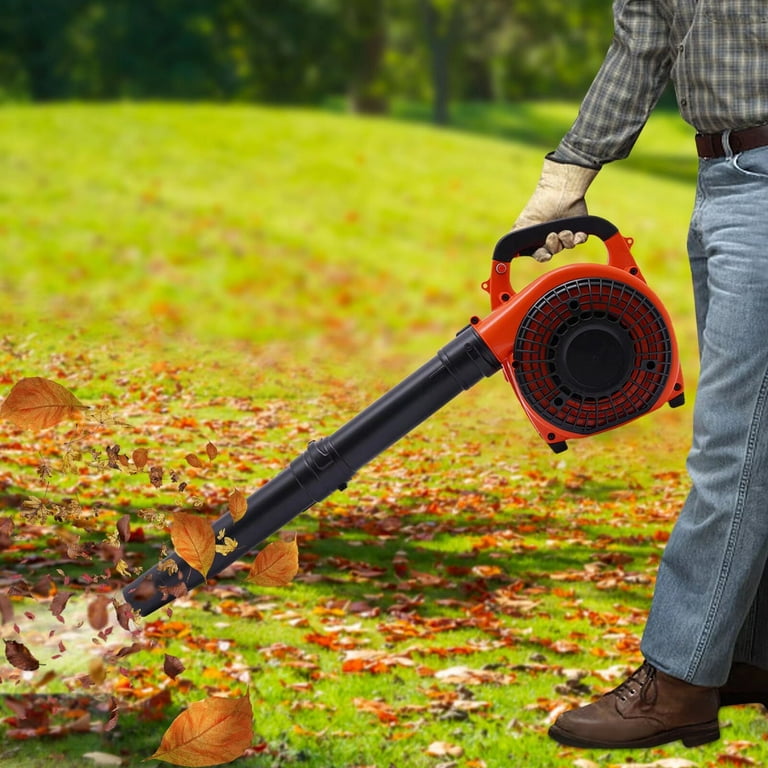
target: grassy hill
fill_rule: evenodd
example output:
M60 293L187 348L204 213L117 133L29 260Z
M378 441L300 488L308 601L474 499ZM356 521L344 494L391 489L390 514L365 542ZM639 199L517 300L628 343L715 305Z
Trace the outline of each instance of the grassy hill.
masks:
M153 328L162 338L181 334L208 344L235 339L261 344L279 339L314 346L332 323L371 337L386 336L394 349L420 349L486 307L478 285L486 276L492 245L510 226L534 186L544 151L574 112L570 105L531 105L488 118L476 128L497 131L494 137L403 122L363 119L309 111L240 107L124 104L108 106L7 107L2 111L1 135L0 222L4 256L3 320L6 327L40 323L84 327L95 337L106 338L123 328ZM683 242L692 193L689 164L680 180L681 159L690 160L690 136L678 120L662 115L647 130L632 160L609 167L595 183L589 197L592 212L610 219L637 241L636 255L649 279L685 325L689 303ZM465 123L478 124L475 112L468 110Z
M254 488L302 450L307 439L332 430L430 356L488 304L480 284L488 275L493 245L510 227L535 185L542 159L574 117L575 105L542 102L501 109L464 105L452 130L442 130L410 120L364 119L326 112L242 106L145 104L18 106L0 110L0 301L2 382L39 375L58 379L86 402L106 404L129 422L97 433L100 442L147 446L183 474L206 512L217 513L232 486ZM155 631L156 648L131 657L140 688L173 698L134 702L114 733L2 744L0 757L24 768L45 764L54 743L60 765L81 765L83 751L117 752L131 766L153 752L173 713L215 687L251 680L260 748L237 764L252 766L455 766L462 768L573 765L579 754L556 749L544 736L546 716L578 695L576 671L601 667L604 678L587 677L593 691L608 686L612 667L633 663L661 546L682 497L690 408L659 412L617 433L578 442L568 453L555 457L535 436L500 376L468 392L363 472L348 490L298 520L304 579L284 590L259 591L249 600L228 582L191 600ZM591 212L609 219L635 240L634 253L646 277L673 314L691 395L695 378L695 340L684 242L696 178L690 132L674 115L658 114L648 126L631 159L604 169L588 194ZM63 474L43 482L37 472L42 457L56 465L72 433L33 437L12 430L3 435L1 475L8 514L24 495L72 495L93 508L105 534L122 513L136 517L149 505L168 512L181 504L181 493L157 493L134 478ZM708 766L741 752L756 756L763 732L746 710L730 715L726 741L693 754L677 747L634 755L641 763L681 754ZM0 553L0 574L28 566L22 554L37 545L48 558L59 530L50 522L44 532L21 529L28 550ZM216 466L190 471L183 458L211 439L220 447ZM186 659L185 681L170 683L157 668L161 650ZM355 669L346 652L377 649L378 666ZM553 266L574 258L603 259L602 244L591 242L578 253L555 257ZM549 266L513 264L513 286L522 285ZM148 521L148 549L168 540L166 531ZM620 756L588 755L596 764L616 764ZM412 569L407 577L394 564L404 553ZM64 690L72 668L49 684Z

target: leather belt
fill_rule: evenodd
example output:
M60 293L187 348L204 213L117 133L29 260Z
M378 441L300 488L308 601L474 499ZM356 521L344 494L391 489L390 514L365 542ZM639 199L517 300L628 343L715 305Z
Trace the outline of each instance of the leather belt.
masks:
M727 143L734 154L768 145L768 124L730 132L727 139ZM724 147L724 137L726 132L709 134L697 134L695 138L698 155L702 158L719 158L727 156Z

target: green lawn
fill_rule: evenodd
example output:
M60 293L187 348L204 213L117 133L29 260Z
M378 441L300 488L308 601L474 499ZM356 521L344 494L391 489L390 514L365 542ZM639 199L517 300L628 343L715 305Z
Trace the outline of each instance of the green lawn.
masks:
M464 105L452 130L439 130L412 120L366 120L327 112L234 106L139 105L6 107L0 111L1 377L6 389L23 375L56 378L86 403L104 406L119 423L22 434L5 423L1 440L3 512L16 521L15 547L0 550L0 583L14 571L31 580L49 572L57 584L103 573L107 549L77 563L62 555L61 542L75 535L100 544L124 513L147 533L147 544L129 544L130 567L151 566L168 534L147 517L193 506L215 517L233 486L252 490L302 450L308 438L329 433L428 358L473 316L488 312L483 282L495 240L508 230L536 183L543 154L566 128L576 106L544 103L502 109ZM544 735L551 713L609 687L625 665L633 665L663 541L685 492L684 463L691 409L664 410L617 432L574 443L557 457L537 439L501 376L476 386L359 473L351 486L294 521L302 555L300 576L289 588L248 590L239 571L153 618L141 636L154 644L135 654L103 662L104 679L90 687L92 723L107 719L99 708L114 694L124 707L115 730L53 737L48 721L36 739L3 738L0 761L19 767L92 764L81 755L104 751L134 766L153 753L169 723L187 703L215 692L250 693L255 715L254 750L236 766L471 768L573 766L580 757L602 766L683 756L700 767L768 756L765 721L756 709L723 710L723 741L695 751L676 746L630 754L561 750ZM675 320L691 402L695 381L695 340L684 243L695 178L690 132L675 116L658 114L628 161L605 169L589 193L590 208L635 238L634 256ZM10 667L0 667L4 693L76 694L100 650L131 644L120 630L101 642L87 626L67 638L67 653L54 660L44 602L15 612L22 636L46 665L17 684ZM87 457L116 442L126 454L141 446L189 486L151 487L145 475L106 470ZM76 497L84 513L65 522L22 520L21 501L30 494L58 504ZM220 456L200 469L190 468L183 456L214 441ZM180 657L187 670L173 682L162 671L164 652ZM545 267L514 264L512 286L524 285ZM603 259L602 245L592 242L580 250L584 258ZM72 469L61 464L73 443L83 455ZM55 474L46 481L37 474L40 461L49 461ZM0 636L17 637L7 622Z

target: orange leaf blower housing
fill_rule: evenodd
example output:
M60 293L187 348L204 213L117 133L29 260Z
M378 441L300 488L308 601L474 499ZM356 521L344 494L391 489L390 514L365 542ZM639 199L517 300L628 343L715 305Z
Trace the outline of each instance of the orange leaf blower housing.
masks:
M491 298L492 313L482 320L476 317L422 366L328 436L313 441L279 473L247 498L246 510L235 517L228 511L212 524L216 540L231 539L237 546L218 553L205 575L175 551L122 590L127 603L146 616L245 555L303 511L345 486L355 472L462 392L503 369L535 428L555 451L565 450L567 440L611 429L668 403L674 407L683 403L683 383L670 319L657 297L649 289L631 255L628 242L611 223L597 217L579 217L513 232L500 240L494 252L490 279L483 284ZM548 271L516 294L509 281L512 260L542 244L550 231L579 230L601 238L608 249L608 264L570 264Z
M566 449L566 440L609 430L669 403L673 408L684 403L683 380L671 320L660 300L646 283L630 251L632 240L623 237L611 222L590 216L563 220L511 233L500 240L494 251L490 278L482 286L490 294L492 313L483 320L473 318L474 328L499 360L524 409L538 433L557 452ZM510 285L512 261L542 243L548 233L566 228L601 237L608 251L608 264L574 263L547 272L516 293Z

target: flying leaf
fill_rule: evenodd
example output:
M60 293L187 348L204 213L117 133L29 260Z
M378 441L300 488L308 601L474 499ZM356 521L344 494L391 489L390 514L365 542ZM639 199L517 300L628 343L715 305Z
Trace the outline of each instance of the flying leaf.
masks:
M190 453L185 456L185 458L188 464L196 468L203 468L203 463L197 455L193 453Z
M53 426L68 418L77 418L86 407L66 388L54 381L39 377L22 378L13 387L0 408L0 416L9 420L18 427L38 430Z
M228 498L228 503L229 511L233 521L236 522L240 520L246 514L247 508L247 502L245 494L241 490L237 489L232 492Z
M172 679L174 679L185 670L185 667L181 660L174 656L165 653L163 669L166 675Z
M11 640L5 640L5 652L6 658L11 665L23 671L34 671L38 669L40 665L38 661L24 644Z
M173 517L171 528L171 538L177 554L205 577L212 566L216 551L216 544L215 535L212 527L205 519L189 513L177 512Z
M0 624L7 623L13 621L14 615L14 611L12 602L8 596L4 593L0 593Z
M87 610L88 621L92 628L98 631L104 629L109 622L108 609L112 602L106 597L102 595L97 597L89 603Z
M249 696L231 699L212 697L193 703L175 719L164 735L159 748L151 757L158 760L192 768L217 765L230 762L240 757L253 741L253 715Z
M119 540L124 543L130 539L130 515L124 515L117 521L117 528Z
M206 445L206 452L208 457L211 462L217 457L218 453L218 449L213 443L209 441Z
M65 608L68 601L74 593L67 591L63 591L57 593L52 600L50 608L51 612L54 617L59 618Z
M290 541L278 541L268 544L256 557L248 576L248 581L261 586L284 586L290 583L298 572L298 545L295 537Z

